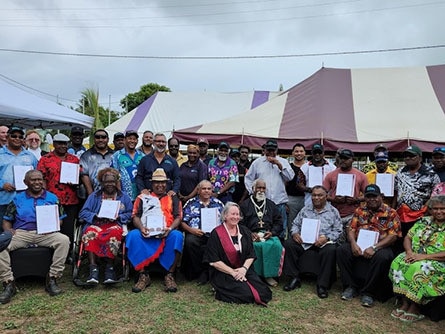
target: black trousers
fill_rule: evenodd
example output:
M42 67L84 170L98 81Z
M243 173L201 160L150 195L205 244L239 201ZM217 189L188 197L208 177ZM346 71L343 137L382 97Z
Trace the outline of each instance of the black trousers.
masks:
M297 278L302 270L300 263L301 256L306 256L309 252L313 254L313 259L311 259L314 263L314 267L318 269L314 274L317 274L317 285L327 288L330 288L331 284L335 281L336 269L336 244L331 244L325 245L322 249L314 246L305 251L303 247L292 239L287 239L284 244L285 250L285 255L283 269L284 274L293 278Z
M365 294L381 300L385 300L389 298L388 293L391 294L392 286L388 277L389 269L394 256L393 250L389 247L378 250L372 258L366 259L362 256L353 256L350 243L345 243L337 248L337 263L340 270L340 275L342 283L344 289L350 287L354 288L362 294Z
M206 236L199 237L189 233L186 233L185 238L183 253L182 255L181 270L186 278L186 279L191 280L198 278L201 273L209 267L202 263L205 250L207 246L208 237Z

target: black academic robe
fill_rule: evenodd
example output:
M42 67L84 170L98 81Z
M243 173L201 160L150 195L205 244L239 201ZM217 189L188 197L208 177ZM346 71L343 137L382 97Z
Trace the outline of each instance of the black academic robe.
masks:
M215 298L225 302L242 304L255 302L253 294L247 282L236 281L231 275L222 272L210 266L210 282L215 290ZM231 266L227 256L222 246L217 232L213 230L207 243L207 249L204 258L204 262L209 263L221 261L227 265ZM252 265L247 272L246 277L249 283L257 290L261 299L265 304L272 299L272 293L269 288L260 278L255 272ZM256 258L251 237L251 233L245 226L239 226L241 235L242 252L240 254L241 265L247 258Z

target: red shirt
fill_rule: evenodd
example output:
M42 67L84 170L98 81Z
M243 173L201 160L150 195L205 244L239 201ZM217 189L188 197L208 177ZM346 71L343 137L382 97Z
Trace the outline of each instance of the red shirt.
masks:
M44 179L46 183L46 189L56 195L62 205L74 205L80 203L76 193L77 185L63 184L59 182L60 178L61 168L62 161L66 162L79 164L79 159L74 155L67 153L65 160L55 155L53 151L41 157L39 161L37 166L37 170L41 171Z

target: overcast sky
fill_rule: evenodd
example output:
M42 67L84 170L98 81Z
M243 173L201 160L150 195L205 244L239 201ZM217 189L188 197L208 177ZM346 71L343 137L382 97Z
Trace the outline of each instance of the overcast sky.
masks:
M219 0L76 0L1 0L0 5L0 74L32 88L59 97L62 104L74 106L80 98L80 92L86 88L99 88L101 105L108 107L110 94L112 110L120 110L118 102L128 93L138 91L141 85L152 82L168 86L174 91L201 91L228 92L258 90L278 90L281 83L286 90L323 67L351 68L421 66L445 63L445 47L404 51L334 55L330 56L325 53L336 53L445 45L444 17L445 1L415 0ZM70 55L52 55L44 53L55 53L147 57L142 59L124 58L83 57ZM287 58L236 58L243 56L279 56L283 55L301 55ZM187 60L180 57L227 57L227 59L203 59ZM172 57L171 59L153 59L148 57ZM25 52L10 52L5 49L21 50ZM26 51L44 52L37 54Z

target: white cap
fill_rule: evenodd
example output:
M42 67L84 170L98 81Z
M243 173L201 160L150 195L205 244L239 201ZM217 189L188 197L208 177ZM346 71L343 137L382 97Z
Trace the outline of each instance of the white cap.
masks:
M71 139L67 136L61 133L57 133L59 134L54 135L53 140L53 142L69 142L70 140Z

